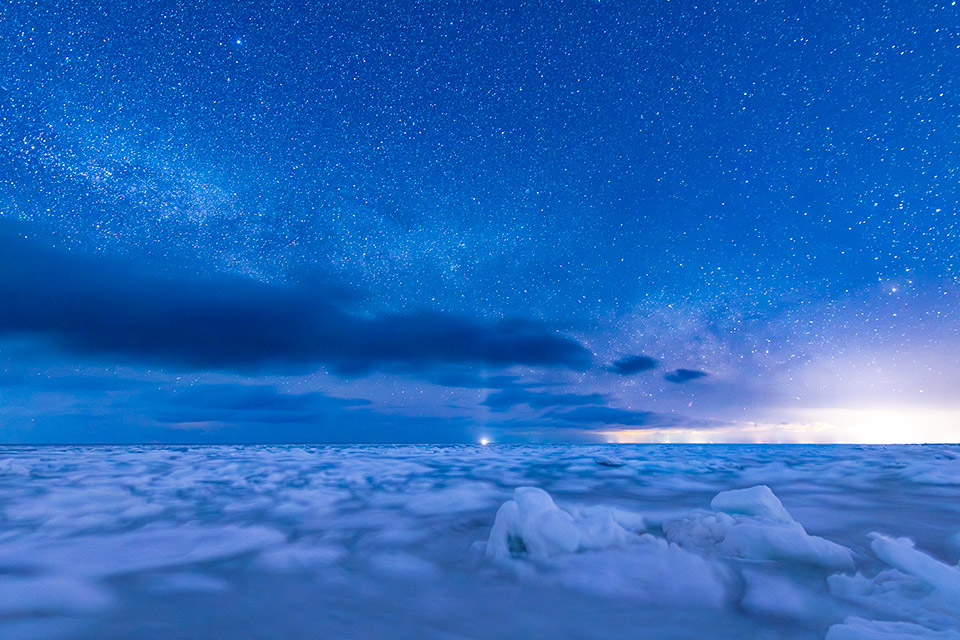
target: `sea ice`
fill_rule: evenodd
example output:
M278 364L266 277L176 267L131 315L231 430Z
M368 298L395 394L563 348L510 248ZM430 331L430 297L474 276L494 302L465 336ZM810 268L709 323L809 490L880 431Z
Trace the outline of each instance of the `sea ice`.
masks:
M860 573L853 576L841 575L831 576L828 580L830 591L836 596L876 611L882 615L899 618L936 630L955 628L960 630L960 568L948 565L916 549L912 541L904 538L892 538L872 532L870 546L878 558L893 568L879 572L875 577L869 578Z
M947 565L916 549L913 542L906 538L893 539L877 533L871 533L871 548L878 557L889 565L917 578L932 587L945 598L957 604L957 612L960 617L960 567Z
M593 594L637 600L645 602L689 606L719 607L725 600L727 592L721 569L709 561L649 534L637 534L646 526L641 515L598 505L567 511L559 508L547 492L535 487L520 487L515 490L514 499L503 504L498 511L486 547L487 559L503 562L522 557L539 562L543 571L543 579Z
M489 559L506 559L513 556L524 555L534 558L548 557L552 555L575 552L580 546L581 532L570 514L560 509L546 491L535 487L518 487L514 493L514 500L506 502L499 508L487 543L486 554Z
M800 523L795 521L768 487L762 485L745 489L721 492L711 502L716 514L681 518L662 524L667 540L683 546L707 552L714 550L723 556L751 560L804 563L830 570L853 570L854 563L851 551L845 547L820 537L809 535Z
M586 550L621 546L637 539L637 533L646 530L643 515L619 509L596 505L569 511L561 510L546 491L535 487L518 487L514 493L514 500L504 503L499 509L487 543L486 554L489 559L503 559L522 555L534 558L540 558Z
M954 565L960 546L960 503L956 499L957 447L763 446L488 446L262 446L0 447L0 637L4 640L156 640L173 637L227 640L333 637L349 640L384 637L436 640L454 638L595 638L841 640L960 639L960 570ZM472 542L488 554L470 554Z

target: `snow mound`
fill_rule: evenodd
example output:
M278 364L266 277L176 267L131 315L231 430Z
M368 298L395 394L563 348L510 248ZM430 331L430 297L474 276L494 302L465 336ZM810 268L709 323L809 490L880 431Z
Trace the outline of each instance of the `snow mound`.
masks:
M595 506L574 512L576 516L559 508L547 492L535 487L520 487L514 490L514 499L505 503L499 508L486 547L487 559L507 559L520 556L543 558L585 550L594 550L623 545L638 537L633 531L644 530L642 516L623 511L600 506Z
M836 571L853 570L854 563L851 551L845 547L820 537L809 535L800 523L795 521L768 487L760 485L746 489L721 492L711 501L711 505L718 513L711 515L690 517L664 522L663 529L668 541L707 553L716 553L728 557L750 560L801 563Z

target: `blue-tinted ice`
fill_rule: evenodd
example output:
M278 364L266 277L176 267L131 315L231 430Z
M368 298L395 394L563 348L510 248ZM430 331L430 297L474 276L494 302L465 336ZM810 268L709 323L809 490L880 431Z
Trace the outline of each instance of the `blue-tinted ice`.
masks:
M882 447L828 446L663 446L430 446L16 447L0 448L0 638L196 639L347 638L826 638L830 639L960 638L960 448L953 446Z

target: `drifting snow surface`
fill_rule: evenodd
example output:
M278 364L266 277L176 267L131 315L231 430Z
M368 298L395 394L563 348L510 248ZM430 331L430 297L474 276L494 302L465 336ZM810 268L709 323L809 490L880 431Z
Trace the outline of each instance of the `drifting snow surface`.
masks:
M190 639L299 638L730 638L861 640L921 639L960 640L960 457L953 447L669 446L546 447L249 447L82 447L0 448L0 638Z

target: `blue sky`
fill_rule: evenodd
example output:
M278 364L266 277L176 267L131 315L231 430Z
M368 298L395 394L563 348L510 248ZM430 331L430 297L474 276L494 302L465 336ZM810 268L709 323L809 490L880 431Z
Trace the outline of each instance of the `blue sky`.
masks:
M41 2L5 6L0 19L0 435L3 442L232 441L402 442L557 441L957 441L960 436L958 277L960 178L960 14L952 2L800 2L311 3Z

